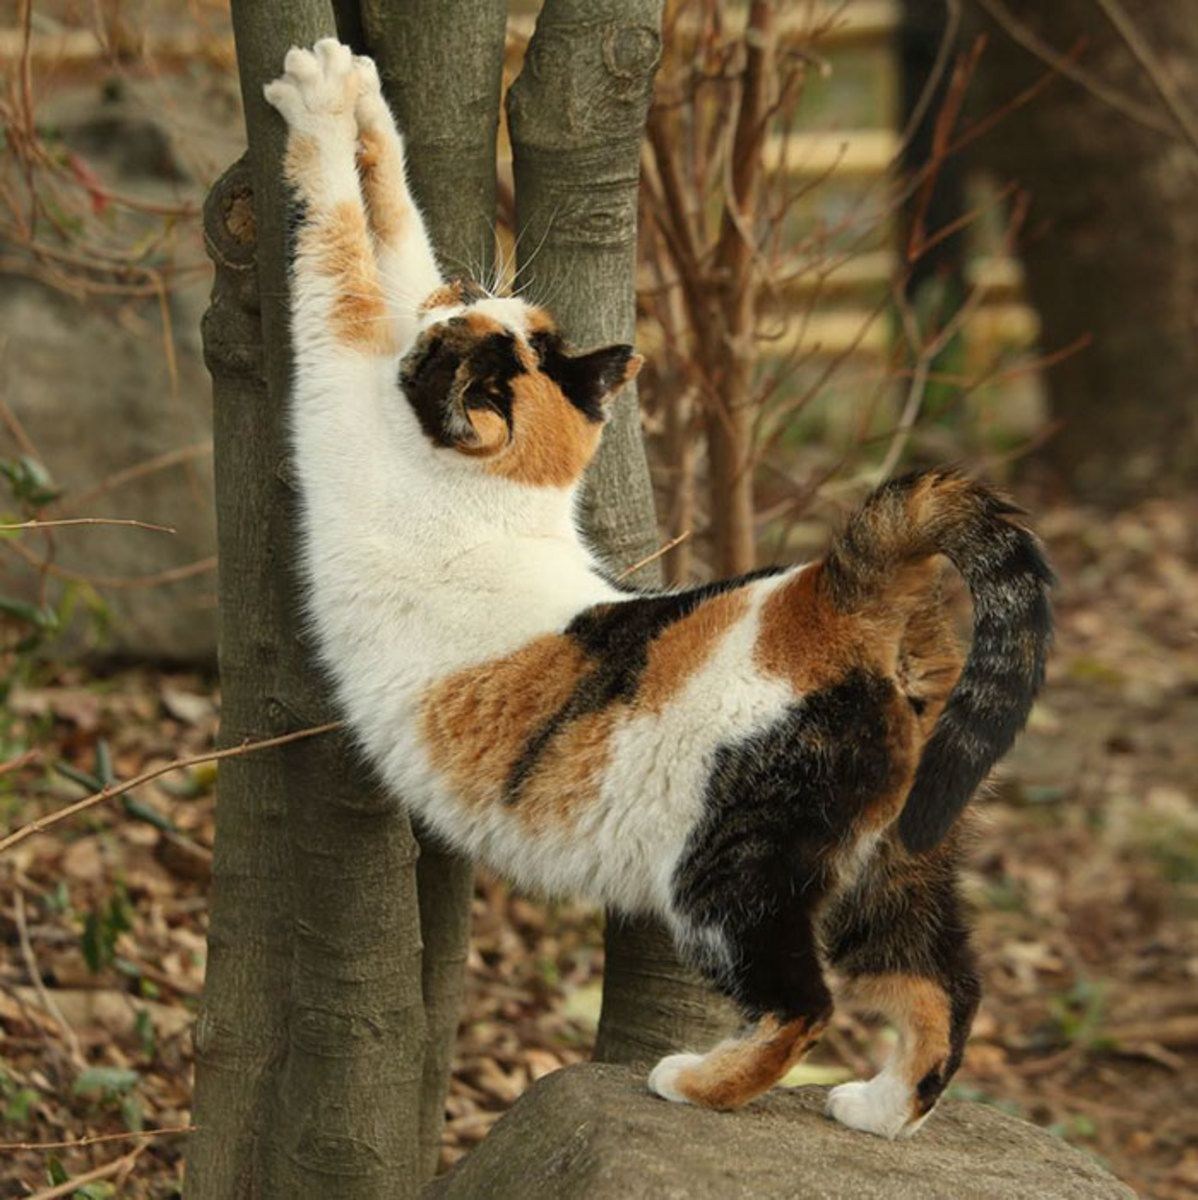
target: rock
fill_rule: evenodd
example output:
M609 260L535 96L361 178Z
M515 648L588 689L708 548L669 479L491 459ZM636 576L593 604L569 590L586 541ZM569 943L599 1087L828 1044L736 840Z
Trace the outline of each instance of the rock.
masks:
M1037 1127L979 1103L945 1102L913 1140L891 1142L840 1127L823 1115L825 1089L776 1090L739 1113L728 1114L675 1105L649 1094L641 1071L612 1065L582 1064L558 1071L537 1082L464 1161L425 1189L421 1200L544 1200L583 1196L588 1200L739 1200L939 1200L1134 1200L1134 1193L1082 1152Z
M211 384L202 359L199 329L211 281L206 269L176 278L168 296L178 387L172 387L157 297L75 296L28 277L5 275L0 290L0 392L29 436L55 485L63 490L64 515L131 517L176 528L175 537L141 530L94 527L62 529L55 536L55 564L66 571L110 579L139 579L210 559L215 552L211 451ZM161 205L189 204L197 214L209 181L238 154L243 140L233 79L200 87L200 77L187 74L107 89L94 82L71 84L43 98L38 119L105 187ZM109 632L99 640L83 633L85 603L77 604L72 636L52 648L57 653L82 653L182 662L215 660L215 572L210 566L180 581L153 587L100 587ZM109 205L98 219L107 245L156 245L164 230L161 218ZM205 265L206 261L198 215L179 220L173 234L174 262ZM179 450L184 459L110 489L74 509L71 504L110 477ZM6 555L0 591L36 596L36 579ZM16 456L12 439L0 424L0 460ZM40 536L22 535L23 544L41 554ZM6 487L0 487L0 512L10 511ZM21 248L3 246L18 259Z

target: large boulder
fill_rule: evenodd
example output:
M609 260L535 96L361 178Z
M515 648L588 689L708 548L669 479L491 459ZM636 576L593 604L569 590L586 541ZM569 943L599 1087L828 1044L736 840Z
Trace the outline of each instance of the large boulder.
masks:
M131 517L176 528L175 537L132 529L91 527L60 530L55 536L55 565L73 574L129 582L209 560L215 553L211 451L211 383L203 364L199 330L210 284L198 215L179 219L173 231L173 263L200 268L172 280L167 299L176 375L169 370L158 298L71 293L42 279L8 274L0 287L0 394L17 417L57 486L63 488L67 515ZM240 153L243 137L234 81L214 71L204 87L194 73L117 84L92 78L40 97L39 122L109 188L163 206L189 205L197 215L209 181ZM84 644L104 654L172 661L203 661L215 658L215 571L210 566L166 585L99 587L111 621L107 639ZM156 244L164 220L111 205L96 218L110 244L129 247ZM36 592L36 580L16 570L10 554L0 590ZM90 501L84 497L100 484L156 461L167 466L138 473ZM8 431L0 424L0 460L17 452ZM156 252L145 261L161 264L170 279L169 260ZM41 537L24 535L24 544L40 554ZM0 512L12 511L1 488ZM23 248L0 246L19 260ZM80 650L77 637L65 650Z
M725 1114L667 1103L646 1091L643 1072L619 1066L584 1064L552 1073L530 1089L475 1150L450 1173L427 1186L422 1200L632 1200L641 1196L662 1200L1041 1200L1134 1200L1134 1193L1085 1154L1043 1130L985 1105L946 1101L914 1139L892 1142L843 1128L823 1115L824 1089L777 1090L739 1113Z

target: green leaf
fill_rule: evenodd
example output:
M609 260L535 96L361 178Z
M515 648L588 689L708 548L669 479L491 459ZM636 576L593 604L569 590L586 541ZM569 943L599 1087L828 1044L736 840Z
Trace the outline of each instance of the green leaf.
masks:
M125 812L128 816L147 823L163 832L177 833L178 830L174 823L146 804L133 798L128 793L122 797L122 805Z
M121 1100L120 1108L126 1128L132 1132L141 1132L144 1127L144 1111L137 1097L133 1095L125 1095Z
M59 761L54 764L54 770L71 781L77 783L89 793L100 791L104 786L102 782L93 775L78 769L65 762Z
M13 498L34 508L41 508L61 495L61 489L54 486L49 474L41 463L30 457L24 455L15 460L0 461L0 474L8 479Z
M152 1060L156 1054L156 1029L148 1009L142 1008L137 1011L135 1018L135 1030L138 1037L141 1049L145 1057Z
M101 781L103 785L107 785L115 781L110 750L106 738L99 738L96 743L95 754L95 776Z
M86 916L81 941L82 951L90 969L94 972L98 972L114 963L116 941L120 934L132 929L132 911L123 887L118 887L106 905L91 910Z
M54 630L57 626L57 615L46 606L40 606L10 597L0 596L0 612L26 622L39 630Z
M47 1172L50 1184L57 1186L67 1182L69 1177L61 1161L56 1156L50 1156L47 1161Z
M107 945L102 917L98 911L94 910L87 914L81 939L81 949L89 969L94 973L100 972L111 960L112 952L111 947Z
M22 1124L27 1121L32 1104L37 1098L37 1092L29 1088L21 1088L12 1095L3 1111L6 1122L17 1124Z
M92 1067L82 1072L76 1079L72 1088L73 1094L109 1098L125 1094L139 1082L139 1073L134 1070L111 1067Z
M72 1200L110 1200L117 1195L115 1185L107 1181L98 1181L86 1185L72 1192Z

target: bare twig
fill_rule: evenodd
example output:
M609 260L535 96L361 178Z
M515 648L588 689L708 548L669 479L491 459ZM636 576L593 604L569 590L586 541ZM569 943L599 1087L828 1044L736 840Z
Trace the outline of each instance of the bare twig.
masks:
M0 542L1 547L18 556L35 569L55 578L86 584L100 589L123 590L140 590L182 581L214 570L217 565L217 556L210 556L155 573L142 576L99 576L69 569L42 559L16 541Z
M41 756L41 751L35 748L26 751L10 759L0 763L0 776L19 770L40 760Z
M162 1137L185 1135L195 1131L197 1127L192 1124L186 1125L88 1136L72 1140L17 1142L0 1143L0 1152L13 1152L44 1151L81 1148L108 1142L146 1140Z
M68 1196L85 1185L120 1174L129 1170L146 1147L142 1145L122 1157L100 1167L95 1168L63 1183L36 1193L27 1200L56 1200L60 1197Z
M1153 49L1144 37L1119 0L1093 0L1137 61L1169 112L1173 120L1195 151L1198 151L1198 120L1183 99L1175 82L1167 72Z
M168 468L212 454L212 439L206 439L178 449L167 451L113 473L88 490L61 500L56 505L57 511L69 511L90 503L98 497L136 480Z
M692 531L688 529L668 541L653 552L628 567L616 576L616 582L621 581L646 566L656 561L661 557L690 538Z
M70 526L124 526L171 534L178 532L174 528L133 519L85 517L43 520L35 519L13 524L0 524L0 532L41 529Z
M246 743L233 747L178 759L143 773L119 784L110 784L103 789L52 813L28 823L0 840L0 854L24 840L88 809L132 790L163 775L192 766L208 762L217 761L287 744L344 728L344 721L335 721L272 738Z
M1175 130L1170 122L1163 120L1158 113L1117 91L1082 67L1070 56L1057 52L1009 10L1003 0L977 0L978 4L1013 41L1058 73L1084 89L1109 107L1141 125L1158 133L1173 134Z
M78 1070L84 1069L87 1063L77 1036L75 1032L47 990L42 979L28 931L23 891L19 883L14 890L14 912L23 959L33 987L43 1009L57 1025L67 1045L71 1060Z

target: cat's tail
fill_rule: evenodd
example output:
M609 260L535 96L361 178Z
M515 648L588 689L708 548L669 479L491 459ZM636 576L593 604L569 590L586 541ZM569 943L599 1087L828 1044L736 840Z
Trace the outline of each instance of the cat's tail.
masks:
M878 488L851 520L824 562L821 582L828 600L841 612L884 612L904 603L904 568L940 553L947 557L966 580L973 602L973 637L966 662L925 747L897 827L902 840L911 852L925 851L940 843L994 763L1006 752L1025 723L1042 681L1053 628L1048 593L1054 577L1036 537L1018 521L1022 511L993 491L951 469L905 475Z

